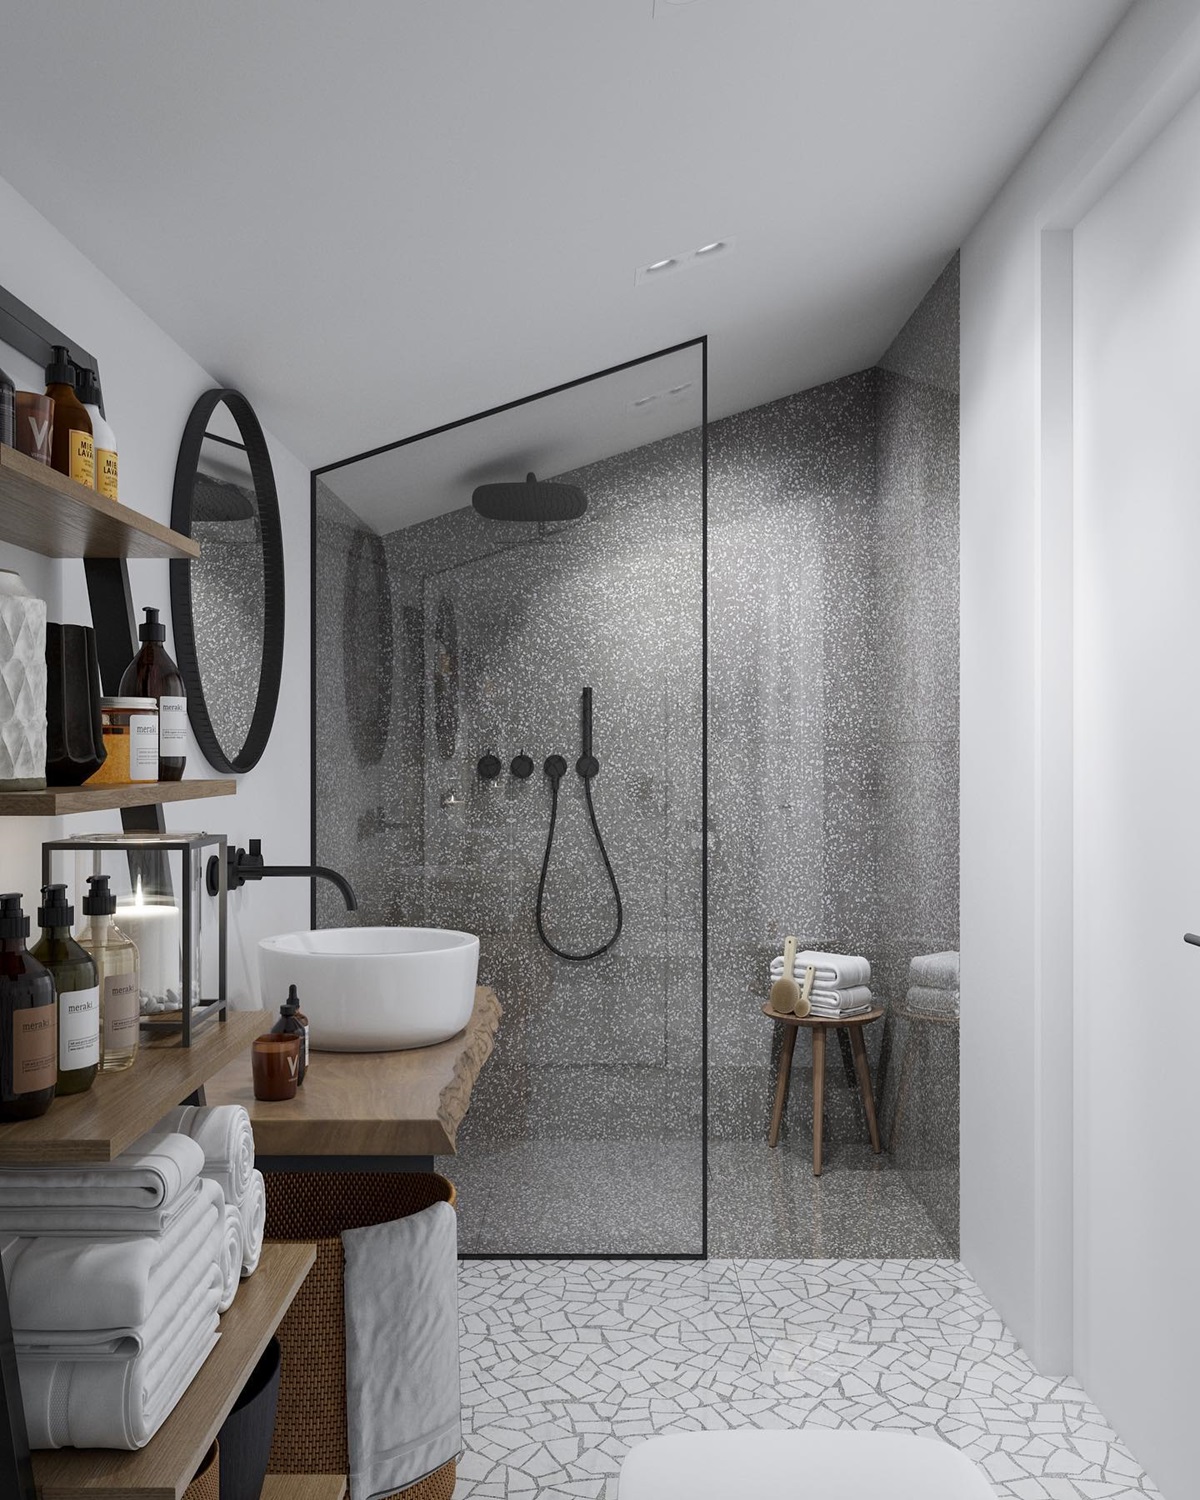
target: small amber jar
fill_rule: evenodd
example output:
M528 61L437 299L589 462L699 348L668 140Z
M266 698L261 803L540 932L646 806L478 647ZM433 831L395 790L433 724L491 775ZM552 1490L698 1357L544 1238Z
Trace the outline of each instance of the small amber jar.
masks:
M103 697L101 701L102 737L107 754L104 762L88 781L88 785L118 785L158 781L158 705L156 699L135 697Z

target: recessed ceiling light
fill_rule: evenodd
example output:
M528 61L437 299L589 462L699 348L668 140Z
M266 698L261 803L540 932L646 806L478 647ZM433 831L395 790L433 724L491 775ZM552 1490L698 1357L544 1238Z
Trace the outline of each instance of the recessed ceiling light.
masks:
M703 261L709 261L719 256L723 257L733 250L735 241L730 237L706 243L700 247L663 258L635 270L635 286L649 279L656 279Z

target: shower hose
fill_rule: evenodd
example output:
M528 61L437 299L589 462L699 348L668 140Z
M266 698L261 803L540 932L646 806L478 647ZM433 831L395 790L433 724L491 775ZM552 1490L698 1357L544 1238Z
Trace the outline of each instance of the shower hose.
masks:
M543 769L551 787L552 802L547 841L537 890L536 919L539 937L545 946L558 957L571 962L585 962L603 956L617 941L623 928L623 905L617 880L599 826L591 790L592 781L599 771L599 762L592 753L592 689L584 688L582 704L582 753L576 764L576 769L583 782L589 819L613 895L616 909L614 929L607 940L598 947L583 953L569 952L556 946L547 935L543 913L545 889L556 829L560 785L568 765L562 755L547 756Z

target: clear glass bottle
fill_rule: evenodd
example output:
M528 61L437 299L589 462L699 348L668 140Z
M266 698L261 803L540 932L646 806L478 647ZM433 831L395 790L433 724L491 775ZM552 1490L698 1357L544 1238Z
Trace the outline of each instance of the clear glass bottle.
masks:
M77 939L95 963L100 991L100 1070L119 1071L132 1066L138 1052L140 1016L139 955L135 943L118 928L113 919L117 904L106 873L88 877L89 890L81 904L87 922Z
M71 935L75 909L66 900L66 884L51 884L42 888L43 904L37 912L42 934L31 953L50 973L58 993L58 1075L56 1091L59 1095L82 1093L91 1087L99 1068L99 988L95 963Z
M30 1119L45 1114L54 1100L58 1063L56 991L48 970L25 949L30 924L22 909L20 893L0 894L0 1122Z

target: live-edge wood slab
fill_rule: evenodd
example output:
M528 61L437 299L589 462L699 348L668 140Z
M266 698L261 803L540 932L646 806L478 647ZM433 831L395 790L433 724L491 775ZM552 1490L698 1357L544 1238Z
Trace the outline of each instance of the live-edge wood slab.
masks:
M39 1451L33 1455L34 1478L40 1500L179 1500L200 1464L315 1259L315 1246L301 1243L267 1243L256 1273L241 1284L232 1308L220 1319L221 1338L174 1411L145 1448L134 1453L105 1450L75 1450Z
M262 1156L433 1156L454 1154L457 1130L467 1111L473 1085L492 1050L502 1010L493 990L479 987L469 1025L455 1037L431 1047L383 1053L313 1052L304 1082L294 1099L275 1103L254 1100L249 1055L229 1065L209 1081L205 1093L209 1104L242 1103L251 1116L257 1153Z

